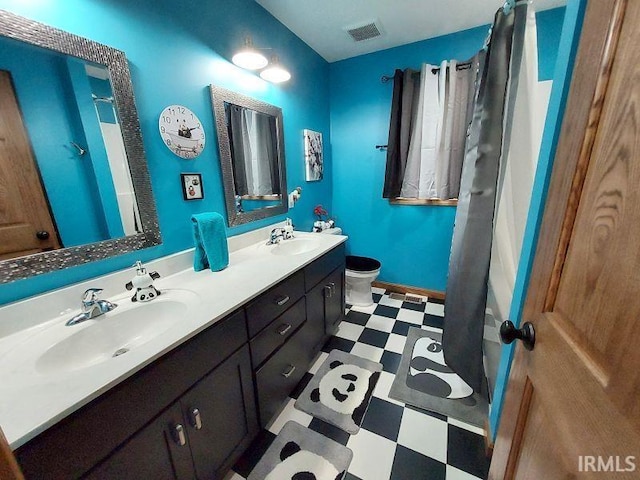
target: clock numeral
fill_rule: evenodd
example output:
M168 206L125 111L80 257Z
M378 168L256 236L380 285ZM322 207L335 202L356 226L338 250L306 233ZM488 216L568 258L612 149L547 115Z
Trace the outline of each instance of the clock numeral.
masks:
M171 140L170 139L166 139L165 141L167 145L167 146L171 146L172 144Z
M165 133L166 131L166 130L164 126L160 126L162 127L160 128L162 133Z
M171 118L168 116L163 116L162 118L163 122L167 123L171 123Z
M181 107L179 107L179 113L184 114L185 112L185 108Z

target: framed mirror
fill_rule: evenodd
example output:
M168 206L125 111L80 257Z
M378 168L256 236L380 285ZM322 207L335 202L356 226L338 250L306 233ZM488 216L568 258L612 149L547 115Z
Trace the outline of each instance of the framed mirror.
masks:
M217 86L210 86L218 139L227 213L229 226L233 226L284 213L288 210L282 115L280 108Z
M160 244L160 233L143 146L128 64L124 52L43 24L0 10L0 208L0 283L5 283L122 254Z

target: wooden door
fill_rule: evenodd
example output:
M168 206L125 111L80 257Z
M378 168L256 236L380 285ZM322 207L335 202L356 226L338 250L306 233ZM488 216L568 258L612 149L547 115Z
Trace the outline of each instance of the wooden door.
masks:
M0 428L0 479L5 480L25 480L10 447L7 442L2 430Z
M640 48L640 0L591 0L587 5L583 27L533 267L523 317L535 325L536 345L532 352L517 347L489 477L495 479L640 478Z
M17 257L53 249L60 248L58 238L45 196L12 84L10 73L0 70L0 260Z

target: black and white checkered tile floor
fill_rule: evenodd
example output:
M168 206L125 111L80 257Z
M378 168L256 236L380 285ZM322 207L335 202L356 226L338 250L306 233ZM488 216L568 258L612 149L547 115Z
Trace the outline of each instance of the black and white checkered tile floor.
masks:
M486 478L489 466L481 429L439 414L418 409L387 397L399 364L408 329L413 326L441 331L444 306L436 300L428 299L420 305L392 299L385 290L374 288L374 306L349 308L337 334L328 341L319 357L293 393L281 413L267 430L263 430L250 449L236 465L228 480L241 480L246 478L287 420L293 420L349 447L355 454L344 480L473 480ZM384 368L358 434L352 435L294 408L294 401L333 348L383 363Z

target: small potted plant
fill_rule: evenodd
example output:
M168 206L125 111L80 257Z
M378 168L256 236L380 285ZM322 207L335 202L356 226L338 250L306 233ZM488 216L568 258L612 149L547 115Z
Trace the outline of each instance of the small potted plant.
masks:
M314 222L313 231L316 232L320 232L326 229L334 227L335 222L329 218L329 215L327 211L321 204L315 206L313 212L318 220Z

